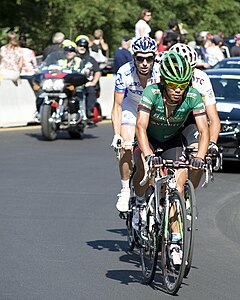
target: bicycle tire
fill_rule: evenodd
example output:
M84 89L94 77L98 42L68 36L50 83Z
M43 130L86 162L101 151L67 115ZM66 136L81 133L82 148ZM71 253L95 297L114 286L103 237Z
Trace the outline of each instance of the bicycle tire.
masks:
M127 213L126 223L127 231L127 235L128 249L129 251L133 251L135 247L135 240L136 236L135 231L132 225L133 211L132 205L131 204L131 200L133 199L130 199L130 207L128 212Z
M187 254L186 250L186 229L187 231L186 222L186 216L185 203L182 196L178 191L174 191L171 196L170 201L171 205L170 205L168 210L164 210L164 225L162 237L161 250L161 266L163 279L165 287L168 293L174 296L178 291L181 285L184 276L186 259ZM177 216L180 221L181 231L181 239L178 243L182 252L182 260L180 265L174 265L173 262L170 251L170 246L172 242L171 239L171 234L170 211L174 202L177 208L178 206L177 212Z
M135 231L132 225L132 220L134 211L135 203L134 191L133 182L133 176L135 172L135 168L134 166L130 179L129 183L129 187L131 192L132 197L131 195L129 202L129 208L127 214L126 220L127 234L128 249L129 251L133 251L135 247L136 242L135 244L136 235Z
M142 271L144 279L145 284L151 284L154 278L156 271L158 256L157 234L155 226L154 225L151 229L147 231L147 237L144 238L146 239L142 239L142 244L140 250L141 263L142 267ZM147 219L150 220L150 217L154 218L153 217L149 211L149 213ZM149 226L149 221L148 224Z
M189 202L189 207L186 212L187 212L186 223L187 221L187 244L188 248L187 259L187 263L185 269L184 277L186 278L188 275L190 271L192 263L194 247L194 238L196 230L197 209L196 202L195 191L192 183L189 179L187 181L184 188L184 193L186 204L188 200Z

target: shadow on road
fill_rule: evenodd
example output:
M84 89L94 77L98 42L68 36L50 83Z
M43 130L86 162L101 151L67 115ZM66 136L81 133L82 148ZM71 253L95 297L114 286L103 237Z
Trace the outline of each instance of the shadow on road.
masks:
M80 141L86 139L96 139L100 137L90 134L86 134L84 133L81 138L77 139L75 139L71 138L67 132L59 132L57 137L55 141L58 140L70 140L68 141L74 140L78 140ZM41 133L26 133L25 135L36 139L40 141L46 141L43 137ZM48 140L47 142L49 142Z
M219 171L222 173L223 173L240 174L240 162L224 161L223 162L223 170Z

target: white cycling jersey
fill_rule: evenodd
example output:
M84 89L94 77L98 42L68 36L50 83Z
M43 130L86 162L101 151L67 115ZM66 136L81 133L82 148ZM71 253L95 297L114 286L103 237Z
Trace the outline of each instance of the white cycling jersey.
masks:
M137 74L135 65L133 61L127 63L120 67L118 71L116 76L115 87L115 92L124 94L124 99L122 105L122 124L136 125L136 120L138 103L140 102L143 90L141 83ZM147 82L147 86L148 85L160 82L160 76L159 65L158 63L154 63L150 77Z
M211 105L216 103L216 101L214 93L211 82L207 74L203 71L199 69L195 68L193 72L193 77L192 84L193 88L194 88L202 95L205 106Z

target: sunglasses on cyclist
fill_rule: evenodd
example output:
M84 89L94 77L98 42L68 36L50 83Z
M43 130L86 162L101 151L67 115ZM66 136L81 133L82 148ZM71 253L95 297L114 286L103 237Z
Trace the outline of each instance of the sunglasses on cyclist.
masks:
M144 56L136 56L136 60L139 62L144 62L145 59L147 62L148 63L150 63L154 61L154 56L142 57Z
M173 82L172 82L168 80L165 79L166 84L170 87L169 88L176 90L178 88L182 89L180 90L185 90L188 86L190 82L189 81L184 83L179 83L181 84Z

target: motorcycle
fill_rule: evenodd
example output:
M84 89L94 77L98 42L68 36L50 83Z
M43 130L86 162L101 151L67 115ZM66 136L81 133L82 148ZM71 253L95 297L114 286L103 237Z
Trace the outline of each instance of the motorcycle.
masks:
M41 131L44 138L51 141L57 139L57 133L62 130L68 131L70 137L76 139L82 137L85 128L88 124L88 120L86 116L84 85L88 80L86 76L70 70L62 70L62 68L56 65L46 67L41 70L41 92L38 96L41 102L40 113L40 117ZM99 110L99 116L100 114L100 108Z

